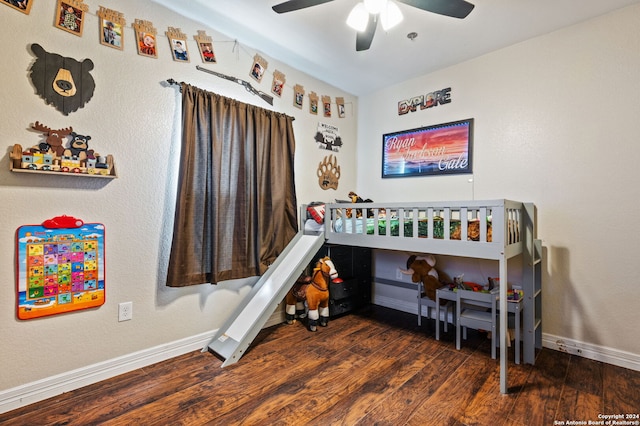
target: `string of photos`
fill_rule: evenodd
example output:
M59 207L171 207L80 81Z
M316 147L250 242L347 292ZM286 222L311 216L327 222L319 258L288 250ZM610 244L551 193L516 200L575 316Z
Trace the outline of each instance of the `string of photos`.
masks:
M98 32L100 45L119 50L124 50L127 24L124 13L101 6L93 15L83 0L56 0L54 27L79 37L83 36L87 15L97 16L98 20ZM151 21L136 18L130 25L133 30L138 55L158 59L158 31ZM330 96L316 94L313 90L308 95L309 113L315 115L321 114L328 118L333 117L333 105L336 109L337 117L345 118L346 114L344 97L335 97L335 105ZM173 60L177 62L190 63L191 57L188 45L191 41L186 33L179 28L168 26L164 33L168 41ZM218 62L215 52L213 38L206 34L206 30L197 30L197 34L193 36L201 62L210 65ZM268 61L259 54L255 54L248 72L250 77L260 84L267 74ZM29 16L34 1L43 7L51 2L43 0L5 0L1 3ZM271 74L272 78L270 91L277 97L283 96L286 85L286 77L284 73L276 69ZM302 85L296 84L291 87L293 91L293 105L302 110L306 91ZM240 44L235 40L219 42L233 42L235 48Z

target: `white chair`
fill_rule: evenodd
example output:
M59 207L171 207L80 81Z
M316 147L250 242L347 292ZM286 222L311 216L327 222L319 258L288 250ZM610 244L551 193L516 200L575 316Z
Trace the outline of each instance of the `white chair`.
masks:
M455 291L450 290L448 286L444 286L437 290L436 291L436 296L435 307L436 313L435 318L436 332L435 336L436 340L440 340L440 313L441 309L444 309L444 331L448 333L449 310L453 307L451 306L457 302L457 295ZM452 311L452 321L455 326L456 320L456 316ZM441 300L447 300L446 304L441 305Z
M436 290L436 300L434 301L426 297L423 297L423 286L422 282L418 282L418 326L421 326L422 318L422 306L424 305L427 309L427 318L435 318L436 332L436 340L439 340L439 333L440 313L442 310L444 317L444 331L448 332L448 321L447 319L449 315L450 305L448 304L440 305L440 300L438 297L438 292L445 288Z
M491 358L496 359L497 336L498 330L497 305L499 297L499 292L495 290L491 292L477 292L457 289L456 322L456 349L460 350L461 344L461 326L463 329L463 336L466 340L466 329L470 328L478 330L485 330L491 332Z

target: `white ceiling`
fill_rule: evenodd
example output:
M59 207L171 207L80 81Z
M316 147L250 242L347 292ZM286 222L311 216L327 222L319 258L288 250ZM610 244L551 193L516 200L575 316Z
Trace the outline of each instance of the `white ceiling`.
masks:
M267 58L273 58L354 95L362 95L481 55L606 13L636 3L640 0L467 0L476 5L468 17L462 20L434 14L403 4L398 4L405 18L401 24L385 33L379 25L369 51L355 52L355 31L345 25L346 16L358 0L338 0L305 9L282 14L275 13L270 7L285 0L152 0L180 14L228 36L245 46L252 48ZM412 42L406 35L412 31L419 34Z

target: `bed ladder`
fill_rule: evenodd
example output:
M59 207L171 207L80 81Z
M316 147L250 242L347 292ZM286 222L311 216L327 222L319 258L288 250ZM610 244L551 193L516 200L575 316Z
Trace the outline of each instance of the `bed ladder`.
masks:
M525 246L523 264L523 288L525 296L523 303L523 331L522 335L523 343L523 362L526 364L535 364L535 349L542 349L542 331L541 322L542 314L541 310L542 288L541 282L542 278L542 241L536 238L538 230L534 228L536 211L535 205L531 203L524 203L525 213Z
M276 308L325 242L324 233L312 235L305 235L303 231L299 231L275 261L253 286L248 294L223 325L217 331L208 345L203 348L203 352L209 350L224 361L221 368L236 363L248 348L258 333L263 327Z

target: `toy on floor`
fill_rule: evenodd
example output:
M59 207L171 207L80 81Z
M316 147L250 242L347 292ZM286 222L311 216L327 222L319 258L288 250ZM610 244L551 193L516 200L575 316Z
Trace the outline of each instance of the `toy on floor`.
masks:
M285 299L286 303L286 319L288 324L292 324L296 317L296 313L299 319L304 317L304 303L306 302L308 310L308 327L309 331L317 331L317 325L324 326L328 326L329 316L329 283L340 279L333 263L329 257L325 256L324 258L319 259L314 268L311 277L301 277L287 294Z
M420 256L412 255L407 259L407 270L399 269L403 274L412 275L412 282L417 283L422 282L425 295L435 301L436 297L436 290L441 287L437 270L435 268L436 260L433 255Z

